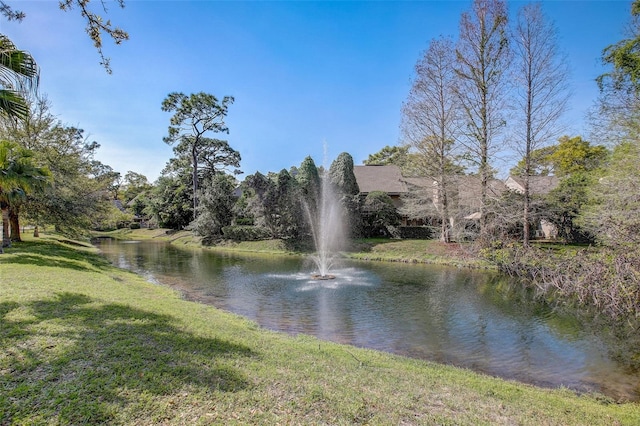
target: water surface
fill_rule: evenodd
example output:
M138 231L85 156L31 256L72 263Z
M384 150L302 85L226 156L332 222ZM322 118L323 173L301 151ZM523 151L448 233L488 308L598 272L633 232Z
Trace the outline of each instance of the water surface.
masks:
M465 367L492 375L547 387L566 387L582 392L600 392L619 400L638 400L640 376L617 363L611 356L610 340L584 327L573 317L559 315L521 294L517 297L505 289L507 284L504 278L492 273L426 265L412 265L381 263L347 262L331 272L337 279L324 281L311 279L313 268L310 261L296 257L222 254L195 249L186 250L158 242L129 242L101 239L97 244L105 256L116 265L141 274L151 281L172 286L182 291L187 298L205 303L248 317L264 327L292 334L305 333L322 339Z

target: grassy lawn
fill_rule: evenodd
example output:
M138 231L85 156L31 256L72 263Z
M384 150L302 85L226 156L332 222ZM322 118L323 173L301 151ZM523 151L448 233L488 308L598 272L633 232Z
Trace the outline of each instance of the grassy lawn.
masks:
M159 240L169 242L179 246L202 247L200 239L189 231L173 231L165 229L121 229L116 231L104 232L94 232L95 236L109 237L124 240ZM251 241L239 242L225 241L213 246L205 247L211 250L236 251L257 252L279 254L291 253L280 240L265 240L263 241Z
M549 390L488 377L461 369L317 340L307 336L292 337L259 328L255 323L208 306L185 301L171 289L149 283L133 274L110 266L88 246L46 238L13 245L0 258L0 425L68 424L134 424L138 425L233 424L374 424L387 425L412 424L635 425L640 424L640 404L618 404L597 395L578 396L567 390Z
M161 228L155 229L142 228L140 229L132 229L124 228L113 231L105 232L94 232L93 234L96 236L108 237L125 240L149 240L153 239L167 241L175 244L188 245L200 245L200 239L192 234L190 231L178 231Z
M475 256L470 245L462 243L452 243L446 244L436 240L402 240L380 239L364 239L355 241L354 250L348 253L348 257L356 259L367 260L418 263L444 264L453 266L477 268L490 268L491 265Z

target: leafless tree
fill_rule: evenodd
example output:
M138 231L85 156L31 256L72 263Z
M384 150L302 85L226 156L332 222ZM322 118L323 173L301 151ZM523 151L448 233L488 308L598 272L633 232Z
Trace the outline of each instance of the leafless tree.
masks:
M429 178L434 183L437 195L433 197L441 219L440 239L445 242L450 242L449 215L449 205L447 196L448 178L452 174L453 152L455 147L457 118L457 99L454 88L456 78L454 45L450 38L439 38L431 41L429 46L415 66L415 76L412 87L402 111L402 131L405 142L414 153L414 165L422 176Z
M522 177L524 190L523 197L523 243L526 247L529 243L530 199L530 177L533 173L532 166L532 151L541 148L557 139L561 132L560 119L565 111L569 97L567 79L569 68L565 59L558 51L556 26L545 17L540 4L527 4L519 10L513 36L513 68L515 87L513 92L515 121L512 127L514 134L515 151L522 155L524 166Z
M456 65L455 69L458 79L455 88L462 110L464 125L462 142L470 155L470 159L477 167L481 182L481 233L485 230L486 218L483 212L487 199L487 190L489 181L493 173L490 161L500 148L497 137L505 126L506 96L509 90L507 76L509 66L510 54L507 30L508 18L506 4L501 0L474 0L470 11L462 13L459 38L456 50Z

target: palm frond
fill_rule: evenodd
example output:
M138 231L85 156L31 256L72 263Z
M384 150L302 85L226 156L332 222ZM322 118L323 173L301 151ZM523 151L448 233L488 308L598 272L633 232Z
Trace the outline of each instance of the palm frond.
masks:
M29 107L26 100L24 98L19 92L12 90L4 89L0 89L0 110L6 113L11 116L14 116L18 118L24 118L28 115L29 111Z
M3 88L0 100L0 110L11 116L15 116L19 118L24 118L28 112L28 107L25 98L29 92L36 91L39 83L39 69L33 57L28 53L18 49L8 37L0 34L0 84Z

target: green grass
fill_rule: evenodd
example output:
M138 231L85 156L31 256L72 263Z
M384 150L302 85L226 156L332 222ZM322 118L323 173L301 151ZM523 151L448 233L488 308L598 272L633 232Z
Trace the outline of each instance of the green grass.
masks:
M294 254L282 241L273 239L274 240L250 241L235 242L227 241L208 247L206 249L228 251L236 251L277 254Z
M50 238L16 244L0 257L0 425L67 424L134 424L138 425L231 424L363 424L382 425L415 424L631 425L640 424L640 406L634 403L618 404L597 395L579 396L567 390L549 390L488 377L461 369L322 341L306 336L292 337L259 328L255 323L215 308L182 300L177 293L166 287L150 284L139 276L114 268L86 246L60 243Z
M382 261L441 264L461 267L482 268L491 268L491 265L473 254L471 245L454 243L446 244L436 240L402 240L380 239L364 239L355 241L353 250L348 253L348 257L356 259Z
M346 257L361 260L413 263L426 263L475 268L492 268L493 266L472 253L472 245L452 243L445 244L435 240L397 240L385 238L370 238L351 241L351 247L343 252ZM171 231L164 229L140 229L134 230L122 229L117 231L98 233L94 234L98 236L106 236L119 239L144 240L151 239L161 240L180 245L195 246L201 246L199 239L187 231ZM212 250L249 252L279 254L301 254L295 250L286 246L282 240L266 240L262 241L251 241L237 242L225 241L205 248Z
M141 228L143 229L132 229L125 228L107 232L93 232L93 235L99 237L109 237L124 240L160 240L182 245L195 246L200 246L202 241L190 231L178 231L161 228L155 229Z
M180 246L197 247L202 248L201 239L194 235L189 231L176 231L165 229L142 229L123 229L107 232L94 232L93 235L100 237L109 237L122 240L156 240L169 242ZM208 246L203 248L214 250L251 252L263 253L282 254L290 253L281 240L265 240L263 241L250 241L240 242L224 241L212 246Z

